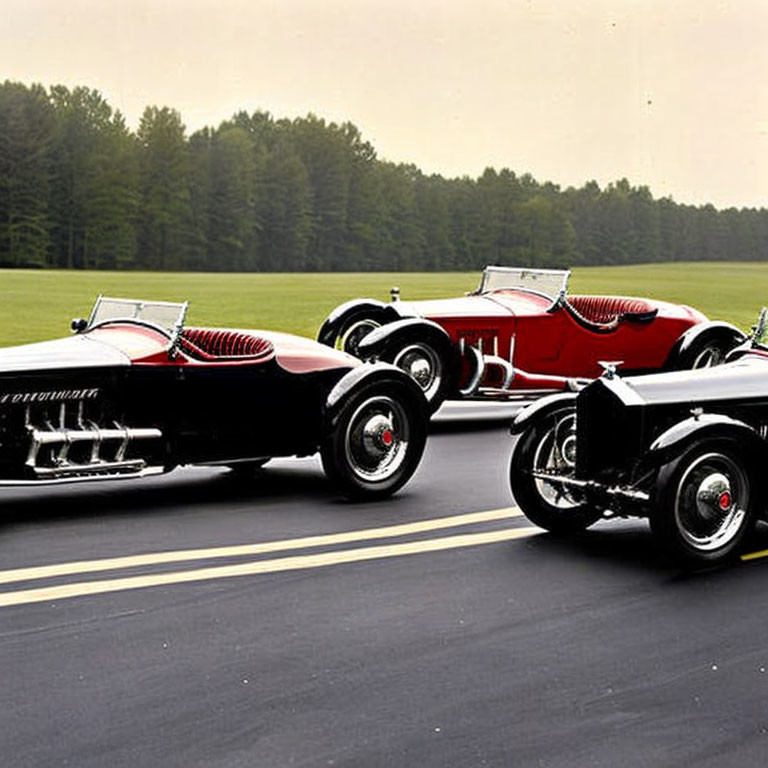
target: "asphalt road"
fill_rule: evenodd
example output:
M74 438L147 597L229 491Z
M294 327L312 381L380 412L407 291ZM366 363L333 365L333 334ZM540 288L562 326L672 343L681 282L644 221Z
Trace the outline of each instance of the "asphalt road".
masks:
M578 537L559 539L537 531L514 509L505 478L511 442L504 420L478 421L475 413L457 409L434 425L422 469L391 502L354 505L329 492L317 460L279 460L248 484L220 469L187 469L162 478L31 491L0 490L0 664L3 708L0 712L0 766L20 766L350 766L764 766L768 760L768 642L762 596L768 585L768 559L697 575L683 575L658 557L644 522L607 522ZM766 530L759 531L754 549L768 547ZM507 414L503 407L484 411L494 418Z

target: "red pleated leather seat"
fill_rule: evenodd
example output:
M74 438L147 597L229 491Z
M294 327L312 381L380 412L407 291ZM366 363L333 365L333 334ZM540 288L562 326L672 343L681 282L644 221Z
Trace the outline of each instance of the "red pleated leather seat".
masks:
M186 328L181 333L181 348L193 357L201 359L248 359L256 362L269 359L273 356L274 350L271 341L254 335L238 331L218 329Z
M627 297L593 296L586 295L582 296L568 296L568 303L579 315L590 322L602 325L607 325L625 316L643 318L649 318L656 314L657 310L646 300Z

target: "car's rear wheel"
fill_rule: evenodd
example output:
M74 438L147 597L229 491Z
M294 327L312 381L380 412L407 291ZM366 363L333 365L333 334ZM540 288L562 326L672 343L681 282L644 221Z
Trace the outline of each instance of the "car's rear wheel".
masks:
M680 357L675 368L682 370L709 368L724 363L729 352L743 340L731 334L714 330L699 336Z
M321 447L321 458L326 475L350 498L382 498L391 495L406 483L416 470L424 450L426 438L427 417L422 404L403 387L391 384L373 383L352 394L342 407L334 421L332 432Z
M690 359L690 369L698 369L712 367L723 363L727 354L730 350L729 346L722 342L715 340L711 340L707 343L702 345L700 349L694 351Z
M653 533L672 557L686 566L695 567L720 564L735 557L755 523L757 506L755 488L750 479L743 451L735 440L722 438L697 441L684 450L681 455L661 467L656 479L650 514L650 522Z
M569 406L547 414L530 426L519 438L513 451L510 464L510 486L516 502L523 512L534 524L554 533L570 533L584 530L602 516L600 511L582 499L573 487L556 479L570 477L574 474L576 453L575 410Z

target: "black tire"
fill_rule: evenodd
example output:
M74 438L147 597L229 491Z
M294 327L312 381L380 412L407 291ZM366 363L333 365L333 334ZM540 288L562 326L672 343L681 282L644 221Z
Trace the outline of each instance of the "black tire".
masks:
M755 524L758 506L757 486L750 478L750 468L739 442L731 438L708 438L694 442L677 457L661 467L656 478L650 513L650 524L653 533L670 556L686 567L700 567L718 565L735 558Z
M421 389L428 403L430 415L436 412L445 400L452 385L452 379L447 369L445 360L436 346L427 341L417 340L408 341L403 339L400 343L393 344L382 354L380 359L393 364L409 375Z
M361 341L371 332L385 323L384 319L370 310L353 316L346 320L340 329L336 342L336 346L343 351L358 358L358 348Z
M677 370L688 370L708 368L725 363L727 354L740 342L729 334L713 332L704 334L694 341L689 349L681 355L675 366Z
M324 470L330 481L351 499L375 499L388 497L402 487L411 477L417 468L425 447L428 420L423 401L418 394L395 382L374 382L363 386L348 397L334 419L331 433L321 446L320 454Z
M510 465L510 485L515 501L526 516L536 525L554 533L572 533L582 531L601 518L601 511L578 497L578 492L560 483L551 483L533 476L533 470L550 471L562 476L572 475L574 471L575 449L575 408L566 407L546 414L532 424L519 438L513 450Z

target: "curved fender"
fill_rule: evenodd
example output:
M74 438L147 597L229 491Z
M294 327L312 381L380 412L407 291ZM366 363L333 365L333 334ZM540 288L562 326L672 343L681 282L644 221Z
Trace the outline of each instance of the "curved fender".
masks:
M422 318L404 318L375 329L362 339L358 347L358 353L361 359L377 359L383 356L396 345L422 341L431 344L442 358L450 383L448 388L451 393L457 388L461 362L459 350L447 332L438 323Z
M654 440L649 449L648 454L653 463L664 464L690 443L701 438L731 437L739 441L750 456L756 458L768 454L768 446L754 428L745 423L722 414L702 414L684 420L671 427Z
M540 398L530 405L518 412L512 422L510 429L510 434L520 434L534 421L544 417L566 405L573 405L575 408L575 401L578 393L574 392L566 392L564 393L557 393Z
M453 347L453 343L447 332L439 325L433 321L421 318L403 318L376 329L367 335L361 342L358 348L362 356L378 356L396 339L398 340L402 338L436 341L440 346Z
M328 394L325 405L325 417L327 426L332 424L341 407L349 395L356 389L365 384L383 382L395 383L406 388L416 401L422 405L425 413L427 412L427 401L418 385L404 372L395 366L387 363L378 362L374 364L361 364L348 371L335 385Z
M388 321L398 319L400 315L394 306L372 298L350 300L340 305L333 310L323 323L318 333L317 341L328 346L333 346L338 335L349 317L367 311Z
M734 346L745 341L748 337L741 330L734 325L721 321L706 321L693 326L683 333L675 342L671 348L664 366L664 370L673 370L677 361L691 349L698 339L705 335L713 335L733 338Z

